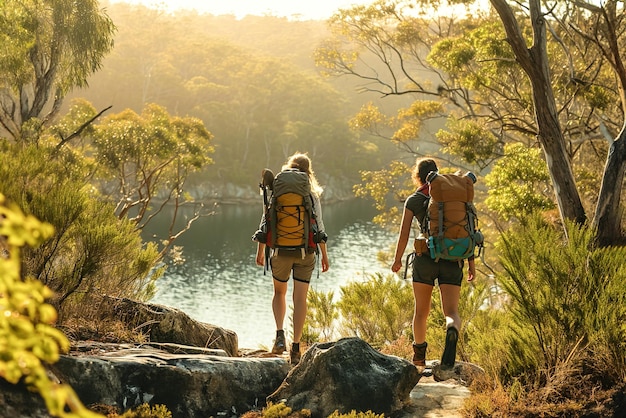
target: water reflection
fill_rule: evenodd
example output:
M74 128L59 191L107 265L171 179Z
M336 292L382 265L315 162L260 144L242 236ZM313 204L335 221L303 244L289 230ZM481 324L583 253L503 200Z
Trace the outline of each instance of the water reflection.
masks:
M270 273L264 274L262 268L255 265L256 244L251 241L251 235L257 227L261 210L260 206L221 206L215 215L201 219L194 224L193 228L180 238L177 244L183 246L186 262L182 265L172 265L158 284L159 290L153 302L179 308L195 319L233 330L238 334L240 347L249 348L271 345L274 334L274 319L271 311L272 281ZM329 272L317 274L319 263L311 282L311 288L323 292L334 291L336 296L340 293L339 288L351 280L361 280L365 278L365 273L388 272L388 268L377 262L377 253L382 250L388 250L396 236L372 224L370 220L376 213L369 202L357 200L324 206L324 220L329 237L328 249L331 266ZM145 232L157 237L168 227L164 224L151 224L151 230ZM291 325L288 318L284 324L289 336Z

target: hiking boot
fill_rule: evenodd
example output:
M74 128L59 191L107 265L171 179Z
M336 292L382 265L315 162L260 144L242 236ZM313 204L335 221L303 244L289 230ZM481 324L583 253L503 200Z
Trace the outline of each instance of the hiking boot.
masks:
M458 330L453 327L449 327L446 332L445 348L442 356L441 365L441 370L449 370L454 368L456 355L456 349L458 338Z
M413 343L412 345L414 353L413 357L412 362L420 371L425 368L426 364L425 362L426 356L427 343L425 342L419 344Z
M297 365L300 362L301 356L300 348L299 343L292 343L291 349L290 352L290 363L292 367Z
M277 330L276 334L276 338L271 352L274 354L283 354L286 350L286 344L285 339L284 330Z

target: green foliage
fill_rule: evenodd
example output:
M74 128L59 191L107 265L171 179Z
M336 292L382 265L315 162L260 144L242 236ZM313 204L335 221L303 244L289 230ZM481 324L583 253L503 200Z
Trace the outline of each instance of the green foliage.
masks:
M309 313L306 323L305 342L314 342L338 337L357 336L384 352L403 357L409 358L410 345L413 338L411 330L414 306L411 282L399 280L395 275L370 275L366 281L355 281L341 287L341 298L334 303L332 292L325 295L311 290L308 296ZM459 358L468 361L479 359L489 360L494 352L483 352L488 343L483 335L498 332L490 326L500 325L497 319L502 316L492 316L484 307L492 283L480 282L462 286L459 309L464 324L458 350ZM438 288L434 288L431 309L428 319L427 338L430 353L439 353L443 351L445 338L445 319L442 311ZM503 361L507 360L506 356L502 355L498 358ZM503 366L501 361L497 367Z
M349 413L340 414L338 411L333 412L328 418L384 418L384 414L377 414L371 411L361 412L357 412L353 410Z
M161 275L161 270L153 270L160 256L154 244L145 245L132 222L115 218L113 206L102 201L99 195L85 182L80 165L68 165L61 154L55 154L46 148L30 146L22 147L5 144L4 149L0 150L0 188L8 198L28 214L36 217L54 226L55 231L52 238L36 249L25 249L23 256L24 274L32 276L50 287L54 292L53 304L59 308L62 319L68 314L83 315L92 312L93 298L103 294L146 299L154 293L154 281Z
M353 282L341 287L341 298L337 304L342 320L342 327L352 335L358 336L374 346L379 347L388 342L394 341L407 332L412 321L413 311L413 299L411 287L406 282L399 280L393 275L383 275L379 273L368 277L368 281L360 282Z
M162 405L157 405L151 406L147 404L143 404L133 410L126 411L118 417L123 418L172 418L172 413L168 410L166 406ZM112 418L109 414L109 418Z
M401 214L397 202L405 200L414 190L415 186L409 176L410 170L407 164L399 161L392 161L387 168L375 171L361 171L361 184L354 186L354 191L356 196L372 199L375 207L380 213L374 218L374 222L383 226L387 226L398 225Z
M282 402L276 404L269 402L265 408L260 413L252 412L247 412L241 417L246 418L257 418L255 417L264 418L310 418L311 414L310 410L305 409L298 411L292 411L292 408L289 407Z
M279 403L277 404L271 404L267 406L264 410L263 417L268 418L283 418L287 417L291 414L292 410L291 408L287 406L283 403Z
M57 112L63 98L72 88L87 86L87 78L100 68L103 58L113 47L114 25L108 16L100 9L97 1L50 0L43 2L36 0L4 1L0 4L0 41L4 46L0 52L0 99L5 105L0 110L0 120L7 133L16 140L23 140L30 136L29 130L49 119L43 114L47 106L52 107L51 114Z
M184 192L184 185L190 174L199 171L213 162L209 156L215 151L211 145L212 136L198 118L171 117L165 109L155 104L146 106L140 115L128 109L118 114L109 116L96 126L92 139L95 159L100 164L101 170L99 174L106 179L111 179L118 193L110 197L117 201L116 212L120 218L131 216L136 224L145 224L150 218L149 212L154 204L153 200L159 197L167 202L184 203L188 197Z
M487 167L497 153L498 148L501 146L500 140L480 121L465 120L458 120L450 118L447 125L447 130L441 130L436 134L437 138L443 146L443 151L452 155L456 155L460 156L466 161L471 164L475 164L482 168Z
M512 376L535 376L540 373L549 382L564 368L577 368L578 362L593 358L604 379L615 382L623 380L626 375L626 328L623 323L626 316L626 296L623 291L626 281L626 267L623 262L626 256L626 247L593 248L593 232L590 228L566 223L567 239L559 228L549 224L537 217L526 219L519 227L504 232L498 245L501 254L504 272L500 280L502 285L511 299L510 309L513 317L514 332L510 334L506 342L510 351L510 360L508 372Z
M0 376L10 383L16 384L23 379L24 383L42 396L51 415L61 417L76 417L93 418L101 416L91 412L83 406L69 385L52 382L48 376L45 364L53 363L57 361L61 352L66 352L69 348L69 342L63 333L52 326L57 318L57 311L45 301L52 295L51 290L40 282L31 278L22 278L20 273L21 257L21 248L27 245L38 246L52 235L54 229L50 224L42 223L32 216L23 214L16 206L6 207L4 197L0 195L0 249L3 253L0 257L0 307L2 311L0 318Z
M307 295L307 303L308 309L307 316L307 320L305 324L305 331L303 334L303 340L308 343L315 342L322 342L331 341L334 334L335 325L339 317L336 304L334 302L334 292L332 291L325 293L310 289Z
M486 372L490 379L498 380L501 375L505 374L509 364L510 358L509 345L503 344L515 331L509 326L512 320L510 312L500 304L499 299L504 299L504 295L490 295L496 299L495 304L476 311L471 318L466 318L463 312L462 316L464 320L463 336L465 337L460 353L462 359L481 366Z
M485 178L489 194L485 201L486 206L505 220L520 219L531 213L548 210L554 208L554 203L549 197L548 192L550 188L550 179L545 161L541 157L540 149L526 147L521 144L510 144L505 146L505 156L496 163L493 169Z

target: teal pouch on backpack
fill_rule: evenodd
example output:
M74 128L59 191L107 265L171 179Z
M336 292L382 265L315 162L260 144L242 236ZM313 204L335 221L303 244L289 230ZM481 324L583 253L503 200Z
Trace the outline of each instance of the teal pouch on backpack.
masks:
M474 248L476 244L471 237L465 237L454 239L445 237L433 236L428 237L428 246L430 255L433 259L456 260L464 259L468 258L474 254Z

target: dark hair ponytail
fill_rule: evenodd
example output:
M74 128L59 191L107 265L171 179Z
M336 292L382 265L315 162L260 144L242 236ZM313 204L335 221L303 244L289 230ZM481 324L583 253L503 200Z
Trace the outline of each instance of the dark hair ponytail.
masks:
M435 161L430 158L421 158L423 159L418 159L412 173L412 177L415 183L420 184L425 184L428 174L433 171L439 171Z

